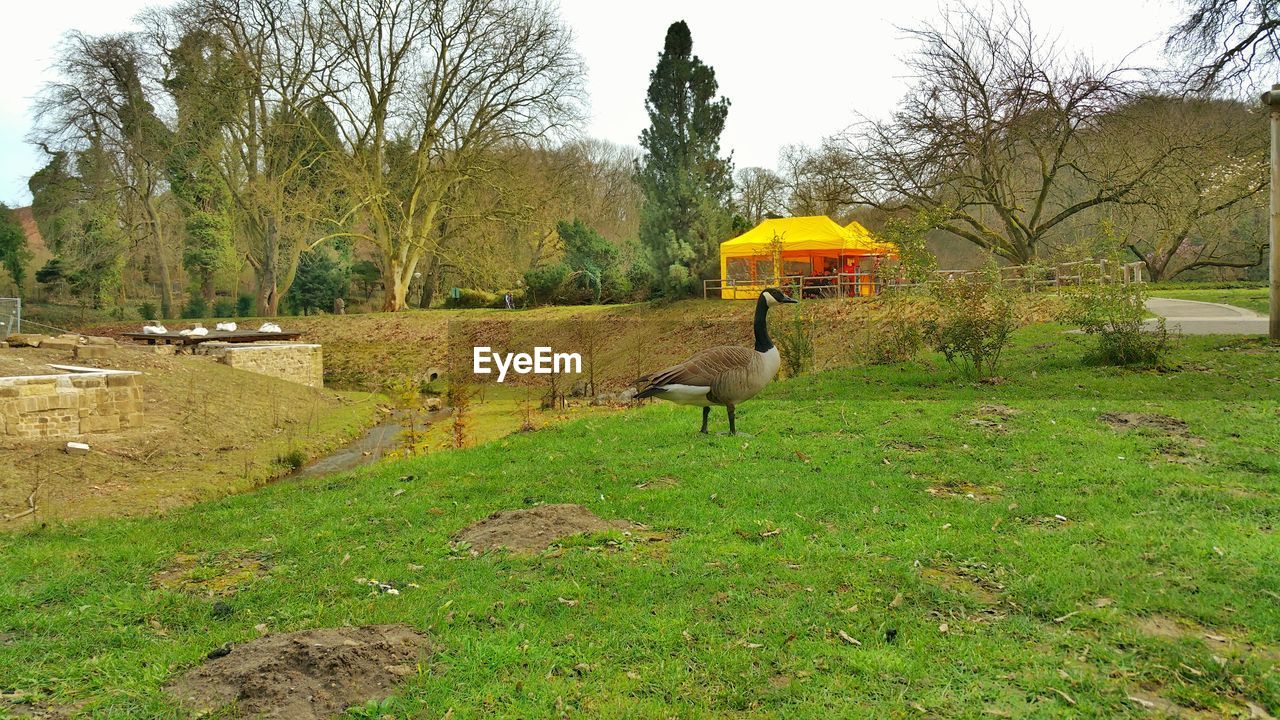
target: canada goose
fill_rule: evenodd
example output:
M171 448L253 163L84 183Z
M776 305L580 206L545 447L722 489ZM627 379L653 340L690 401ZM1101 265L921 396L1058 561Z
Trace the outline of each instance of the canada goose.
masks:
M640 389L635 398L655 397L680 404L703 407L701 432L706 433L711 405L726 406L731 434L736 434L735 419L736 405L754 396L773 379L780 365L780 354L769 337L766 319L768 308L777 304L798 302L773 287L761 292L756 305L754 320L754 349L737 346L718 346L701 351L679 364L639 379L636 384Z

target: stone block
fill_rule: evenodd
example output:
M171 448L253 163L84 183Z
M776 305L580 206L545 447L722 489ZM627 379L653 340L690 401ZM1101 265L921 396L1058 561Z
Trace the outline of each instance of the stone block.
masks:
M78 377L74 376L70 378L71 383L73 387L84 389L98 388L105 387L106 381L104 375L87 375Z
M114 338L99 336L84 336L83 340L85 344L95 346L103 346L114 347L118 345Z
M29 382L16 386L18 391L18 395L22 397L36 397L40 396L51 395L56 392L56 385L51 378L48 382Z
M119 415L103 415L80 418L80 432L84 433L119 430L121 423L121 419Z
M73 350L73 357L77 359L97 359L109 357L112 352L113 346L101 345L76 345Z
M44 340L50 339L41 334L19 333L14 333L6 337L6 342L12 347L40 347Z
M136 384L138 376L134 375L113 375L107 375L107 385L112 388L121 387L129 387Z
M164 344L159 344L155 345L145 346L145 350L149 351L156 355L165 356L171 356L175 354L175 346Z
M69 351L78 346L78 342L72 339L58 338L50 338L41 341L39 347L43 349L61 350L65 350Z

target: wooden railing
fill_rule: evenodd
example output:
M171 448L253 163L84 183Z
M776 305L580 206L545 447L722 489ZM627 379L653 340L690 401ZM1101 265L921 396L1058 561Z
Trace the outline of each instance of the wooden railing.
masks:
M776 287L793 296L808 298L854 297L879 294L888 290L904 290L928 284L883 277L884 273L858 273L831 275L809 276L794 275L755 280L711 279L703 281L703 298L728 289L756 292L765 287ZM1053 265L1030 265L1004 266L999 269L1002 283L1029 291L1068 286L1117 283L1123 284L1144 283L1145 263L1140 261L1126 263L1089 259ZM979 270L940 270L933 273L935 280L963 277Z

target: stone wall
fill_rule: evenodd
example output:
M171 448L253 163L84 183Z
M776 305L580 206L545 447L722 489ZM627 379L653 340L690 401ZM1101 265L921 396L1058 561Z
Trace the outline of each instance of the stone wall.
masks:
M215 357L220 362L234 368L265 375L317 388L323 387L323 362L321 345L315 344L285 343L264 343L234 344L212 341L199 344L199 352Z
M71 436L141 426L144 409L141 374L136 372L114 371L98 371L36 376L0 377L0 436L27 438Z

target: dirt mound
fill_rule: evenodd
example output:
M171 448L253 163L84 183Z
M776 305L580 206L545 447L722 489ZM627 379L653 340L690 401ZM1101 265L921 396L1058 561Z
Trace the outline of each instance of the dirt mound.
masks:
M505 548L517 552L538 552L547 548L559 540L573 535L594 533L614 529L630 529L633 525L626 521L606 521L584 507L576 504L551 504L532 508L497 512L488 517L465 528L456 536L456 540L468 543L475 550L487 550Z
M381 625L358 627L318 629L268 636L231 648L230 653L204 663L166 687L167 692L190 709L203 715L233 704L238 716L301 720L337 717L348 707L390 695L394 686L405 676L416 673L416 664L429 647L427 639L406 625Z
M1153 429L1169 434L1181 435L1187 433L1188 424L1179 419L1163 414L1120 412L1108 412L1099 416L1102 421L1114 429Z

